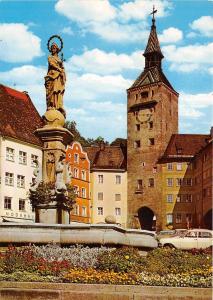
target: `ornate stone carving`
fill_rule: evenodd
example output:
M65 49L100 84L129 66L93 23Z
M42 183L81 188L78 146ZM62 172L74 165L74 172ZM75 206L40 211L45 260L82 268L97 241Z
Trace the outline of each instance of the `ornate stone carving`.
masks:
M51 53L52 54L48 56L48 71L46 76L45 77L46 98L47 106L47 110L51 109L55 109L60 111L63 115L65 115L65 111L63 105L63 97L65 89L66 76L63 64L63 60L58 56L58 54L61 50L63 46L62 39L58 36L53 36L49 39L48 44L48 49ZM59 47L54 41L49 48L49 44L52 38L56 37L61 41L61 45L60 49Z

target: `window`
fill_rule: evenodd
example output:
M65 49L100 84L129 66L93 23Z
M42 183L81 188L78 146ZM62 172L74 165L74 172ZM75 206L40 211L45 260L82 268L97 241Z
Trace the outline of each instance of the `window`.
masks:
M135 94L135 100L138 100L138 94Z
M115 201L121 201L121 194L115 194Z
M74 168L73 172L74 170L74 174L73 174L75 178L78 178L79 176L79 170L76 168Z
M11 211L12 207L12 198L10 197L5 197L4 200L4 209L10 209Z
M136 131L140 131L140 124L136 124L135 129Z
M19 199L19 211L25 211L25 199Z
M179 172L180 171L182 170L182 163L177 163L176 168Z
M79 215L79 205L75 205L73 209L73 214L75 215Z
M14 157L15 153L14 149L7 147L6 148L6 160L10 161L14 161Z
M142 179L138 179L137 182L137 190L142 190L143 186L143 184Z
M103 207L99 207L97 208L98 214L99 215L103 215Z
M12 173L6 172L5 175L5 185L13 186L14 184L14 174Z
M182 195L178 194L180 195L177 195L176 202L182 202Z
M81 171L81 176L82 180L86 180L86 171L84 170Z
M206 194L206 189L203 189L203 197L207 197L206 196L207 192Z
M142 167L145 167L146 163L144 162L142 162Z
M115 208L115 214L116 216L120 216L121 214L121 208Z
M121 184L121 176L120 175L116 175L116 184Z
M74 162L77 163L79 162L79 155L76 153L74 153Z
M157 167L153 167L153 173L157 173Z
M140 140L136 140L134 143L134 148L140 148L141 145Z
M86 188L82 188L81 190L82 196L82 198L86 198Z
M148 93L149 92L145 91L141 93L141 98L147 98L148 97Z
M98 175L98 183L103 183L103 175Z
M74 188L74 192L78 197L79 193L79 187L77 186L72 187Z
M98 192L98 200L103 200L103 192Z
M153 129L153 122L152 121L148 123L148 127L149 129Z
M167 170L172 171L173 169L173 164L171 163L167 163Z
M191 223L192 221L192 214L188 213L186 215L186 221Z
M25 186L25 176L19 175L17 175L17 187L22 188L26 187Z
M199 236L199 238L212 238L212 234L209 232L198 232Z
M182 221L182 217L181 213L177 213L176 216L176 223L181 223Z
M172 224L173 222L173 216L170 212L169 215L168 213L166 217L167 219L167 224Z
M173 195L171 194L167 194L167 203L173 203Z
M186 202L190 202L191 204L192 200L192 194L186 194L185 196L185 200Z
M33 167L37 167L38 156L33 154L31 154L31 166Z
M87 207L82 206L82 216L86 217L87 215Z
M186 235L186 237L192 238L196 238L197 236L197 232L195 231L189 231Z
M186 180L186 185L188 186L192 186L192 178L186 178L185 182Z
M182 148L177 148L177 154L180 155L182 154Z
M149 178L149 185L147 186L151 187L154 187L154 178Z
M23 164L26 165L27 163L27 153L22 151L19 151L19 164Z
M151 146L155 144L154 142L154 138L149 138L149 145Z
M176 186L182 186L183 184L183 179L181 178L177 178L176 181Z
M167 185L168 187L172 187L173 185L173 178L167 178Z

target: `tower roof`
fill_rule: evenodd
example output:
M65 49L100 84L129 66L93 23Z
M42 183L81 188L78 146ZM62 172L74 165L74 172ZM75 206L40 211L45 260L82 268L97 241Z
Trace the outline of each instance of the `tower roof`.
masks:
M160 45L158 39L157 33L156 31L156 27L153 22L151 29L150 34L149 36L147 45L145 51L143 55L144 55L146 58L147 54L154 53L159 53L162 59L164 57L161 51Z
M130 88L130 89L135 88L142 87L147 85L159 83L161 82L171 89L176 93L176 92L164 74L161 67L161 61L164 57L161 51L161 50L157 34L154 15L154 14L158 11L153 8L153 12L150 14L153 14L152 23L151 29L146 48L143 55L144 55L145 59L145 67L143 71L138 77L135 81Z

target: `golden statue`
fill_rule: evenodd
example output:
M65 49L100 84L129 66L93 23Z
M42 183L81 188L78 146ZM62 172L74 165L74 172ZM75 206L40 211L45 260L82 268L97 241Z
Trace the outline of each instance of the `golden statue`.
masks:
M61 50L63 46L63 44L62 40L59 36L55 35L50 38L47 45L48 45L48 49L51 53L52 54L48 56L48 71L46 76L45 77L46 98L47 106L47 110L54 109L59 110L65 117L65 111L63 105L63 97L65 89L66 76L63 64L63 59L61 59L58 55L58 54ZM52 43L50 47L49 45L50 41L55 37L56 37L60 40L61 44L61 45L60 49L59 47L56 43Z

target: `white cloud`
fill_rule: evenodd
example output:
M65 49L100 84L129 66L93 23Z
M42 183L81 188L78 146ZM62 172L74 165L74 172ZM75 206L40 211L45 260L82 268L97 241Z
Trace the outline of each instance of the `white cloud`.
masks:
M77 23L81 29L83 34L87 32L91 32L110 42L121 42L132 43L138 41L145 41L148 35L146 19L152 10L153 4L154 4L158 11L158 17L166 16L172 5L170 0L158 0L152 1L140 0L130 1L126 3L117 4L117 6L112 6L108 0L71 0L60 0L55 4L55 9L58 13L62 14L72 21ZM126 23L130 21L132 23Z
M163 30L162 34L158 35L159 39L160 42L163 43L174 43L179 41L182 40L183 36L183 35L182 31L176 28L172 27L169 28L164 30Z
M40 38L32 33L27 26L21 23L0 23L0 41L1 39L0 48L0 60L7 62L17 63L18 62L29 62L33 60L33 58L38 57L42 55L41 46L41 42Z
M198 19L193 21L191 25L190 23L190 27L194 30L205 36L209 37L213 37L213 17L211 16L203 16Z
M182 117L186 117L192 119L198 119L203 116L205 115L204 110L208 108L208 111L212 109L213 109L213 93L201 94L189 94L182 92L181 91L179 100L180 106L180 116Z
M70 26L66 27L64 27L61 31L62 33L67 34L71 36L75 34L74 33Z
M89 0L91 1L85 0L71 0L73 1L67 0L60 0L56 3L55 7L56 11L64 15L71 20L74 21L81 23L94 22L107 22L111 20L115 17L116 11L115 7L112 6L108 0Z
M107 99L115 97L120 95L126 91L126 89L130 87L132 83L132 81L124 78L120 75L112 75L102 76L94 74L88 73L81 76L76 76L76 74L68 74L68 80L70 83L68 87L68 91L65 97L71 98L75 101L79 101L79 99L88 100L92 100L104 98Z
M131 1L121 4L119 8L119 12L118 14L119 18L121 18L126 21L133 20L139 20L144 19L148 17L152 11L154 4L157 11L157 15L158 17L162 17L167 15L170 8L171 10L172 6L172 5L171 1L149 0L151 1L143 0L134 0L136 1Z
M171 62L171 64L170 69L175 71L186 72L191 72L198 69L201 70L208 71L209 67L213 64L213 55L212 57L213 49L213 43L208 43L210 44L202 45L197 44L193 45L190 45L182 47L179 47L179 48L174 45L170 45L162 47L162 50L167 61Z
M134 51L131 55L123 54L117 54L114 52L110 52L108 53L102 50L95 48L97 49L87 50L81 55L73 55L67 62L67 69L74 71L80 71L88 73L105 74L113 74L121 72L124 70L138 69L141 70L144 64L144 58L142 55L142 51Z

